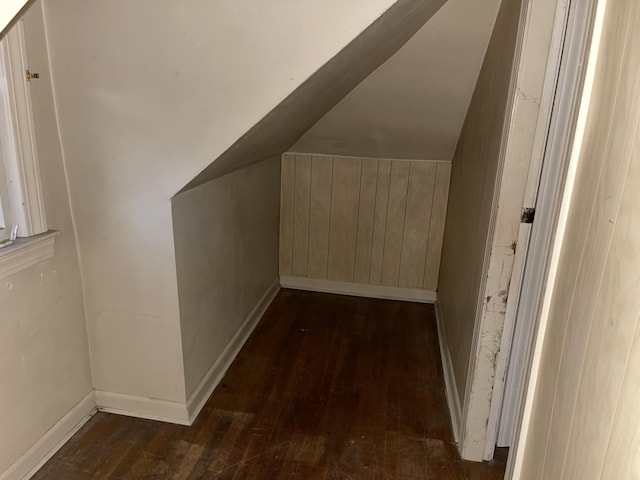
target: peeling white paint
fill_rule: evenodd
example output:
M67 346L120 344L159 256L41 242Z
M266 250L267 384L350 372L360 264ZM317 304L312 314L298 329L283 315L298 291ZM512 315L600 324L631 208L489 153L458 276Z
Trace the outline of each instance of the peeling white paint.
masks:
M521 59L517 69L515 93L504 151L504 165L497 198L495 220L483 301L476 331L480 332L470 372L469 392L463 415L465 438L462 439L461 450L463 458L473 460L491 459L493 452L488 457L485 447L494 386L509 291L518 239L520 220L531 169L534 176L539 165L535 158L534 144L541 122L539 118L549 58L549 50L555 24L556 0L545 0L538 2L524 2L528 12L520 28L524 28Z

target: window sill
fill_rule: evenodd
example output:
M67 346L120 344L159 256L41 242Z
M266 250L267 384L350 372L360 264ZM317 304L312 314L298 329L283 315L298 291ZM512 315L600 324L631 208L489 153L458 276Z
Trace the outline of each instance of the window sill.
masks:
M51 230L42 234L27 238L18 239L14 244L0 249L0 279L11 275L51 258L54 256L54 249L55 239L61 232Z

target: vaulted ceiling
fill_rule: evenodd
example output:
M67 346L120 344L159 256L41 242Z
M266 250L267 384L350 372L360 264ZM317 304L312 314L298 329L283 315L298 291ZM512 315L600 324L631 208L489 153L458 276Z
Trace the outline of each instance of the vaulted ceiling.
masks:
M0 32L2 32L16 16L20 11L29 1L27 0L3 0L0 4Z
M451 160L491 35L500 0L449 0L446 4L428 21L406 45L367 78L300 138L291 150L298 152L370 157Z

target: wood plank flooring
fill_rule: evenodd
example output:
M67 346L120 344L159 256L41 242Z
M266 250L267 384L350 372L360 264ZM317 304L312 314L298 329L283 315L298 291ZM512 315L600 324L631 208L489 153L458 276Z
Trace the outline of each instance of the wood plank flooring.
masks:
M428 305L282 290L191 428L101 413L94 416L33 478L40 479L284 479L321 480L368 479L410 480L425 479L503 479L504 457L492 464L477 464L460 461L452 436L441 368L433 307Z

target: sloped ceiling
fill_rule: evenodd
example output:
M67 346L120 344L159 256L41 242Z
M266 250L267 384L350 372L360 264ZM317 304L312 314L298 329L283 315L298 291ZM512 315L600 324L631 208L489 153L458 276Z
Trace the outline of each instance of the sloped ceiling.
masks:
M5 29L25 6L30 0L2 0L0 3L0 33L3 33Z
M297 152L370 157L451 160L482 63L501 0L449 0L416 34L405 46L359 85L300 138L291 150Z
M275 155L281 155L306 131L374 70L400 49L442 6L448 0L399 0L357 37L298 87L180 191L187 190L218 177ZM307 42L316 35L311 28L302 38L292 38L291 42ZM434 44L428 48L437 48Z

